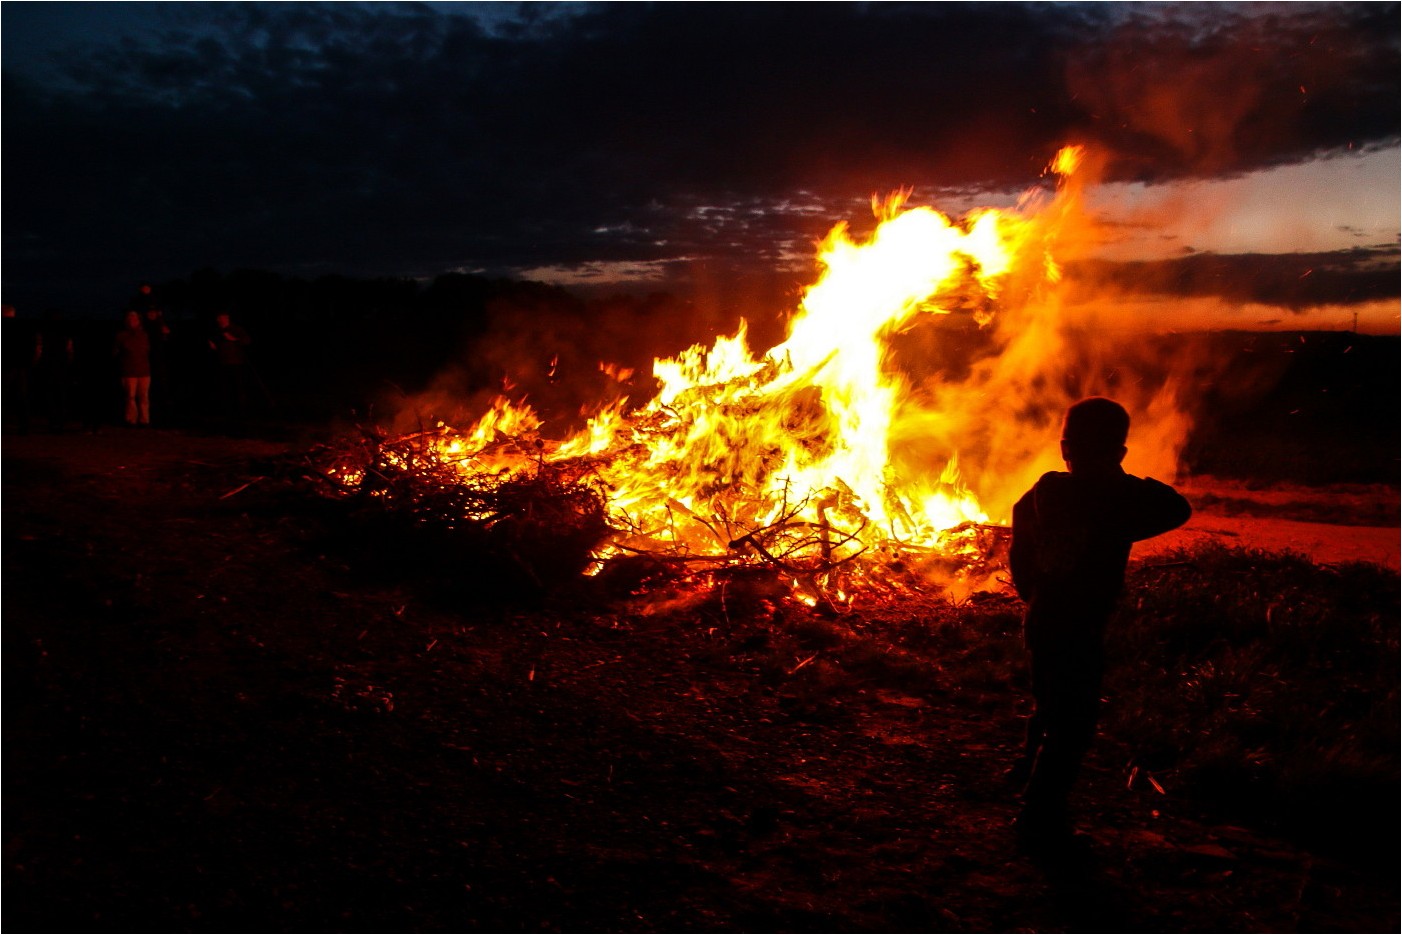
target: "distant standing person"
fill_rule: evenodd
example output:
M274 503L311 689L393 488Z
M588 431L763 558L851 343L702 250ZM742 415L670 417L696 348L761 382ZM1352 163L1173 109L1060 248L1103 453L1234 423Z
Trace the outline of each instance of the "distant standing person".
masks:
M222 417L231 428L242 429L246 417L250 384L249 371L248 348L252 341L247 331L239 325L232 323L229 313L221 312L215 316L215 328L208 345L215 353L219 376L219 389Z
M148 426L150 422L150 406L149 395L151 382L150 341L139 313L132 308L124 314L124 325L119 331L115 340L114 353L118 367L118 374L124 395L124 421L127 426Z
M1165 483L1128 474L1122 468L1131 417L1118 402L1093 396L1071 405L1065 416L1060 450L1070 472L1047 472L1014 506L1010 563L1015 589L1028 605L1023 629L1030 660L1035 709L1029 722L1025 752L1013 775L1027 780L1017 827L1021 843L1034 849L1059 848L1072 842L1073 831L1068 812L1068 796L1097 727L1104 662L1104 633L1123 587L1131 544L1180 527L1192 513L1187 500Z
M143 325L149 341L151 373L150 396L153 408L161 425L168 425L175 415L174 397L171 386L170 350L171 346L171 329L159 307L152 305L145 308Z

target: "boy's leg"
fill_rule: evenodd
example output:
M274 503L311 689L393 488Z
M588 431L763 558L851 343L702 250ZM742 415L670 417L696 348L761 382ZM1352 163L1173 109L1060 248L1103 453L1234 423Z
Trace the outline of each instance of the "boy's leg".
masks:
M1031 820L1050 825L1064 825L1069 823L1068 812L1069 795L1095 733L1098 699L1081 699L1063 698L1047 716L1042 747L1033 767L1024 798L1024 813Z
M1068 800L1082 762L1093 740L1098 721L1101 672L1099 654L1082 646L1078 652L1048 654L1051 658L1038 659L1034 672L1034 690L1042 732L1042 744L1032 769L1025 793L1020 827L1032 833L1070 834Z
M1027 721L1023 749L1021 754L1006 774L1009 783L1020 791L1024 790L1032 774L1039 753L1045 740L1046 728L1041 702L1037 700L1037 693L1034 686L1034 709Z
M1041 682L1044 678L1043 666L1039 665L1036 644L1033 634L1036 623L1030 612L1024 619L1024 639L1033 697L1033 710L1027 721L1022 753L1006 773L1006 777L1010 785L1023 792L1032 773L1037 757L1045 738L1045 716L1043 712L1045 687Z

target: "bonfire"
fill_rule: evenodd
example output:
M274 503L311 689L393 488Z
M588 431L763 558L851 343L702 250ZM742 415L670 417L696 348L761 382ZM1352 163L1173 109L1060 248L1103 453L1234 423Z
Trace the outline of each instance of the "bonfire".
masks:
M749 348L744 321L736 332L654 363L657 393L639 404L622 394L597 406L584 429L567 438L546 438L539 415L525 402L500 395L474 425L443 424L405 436L366 429L362 443L319 452L314 466L332 490L462 534L483 547L508 552L529 568L596 575L618 562L645 559L705 586L743 569L763 568L779 578L793 600L835 610L872 591L999 588L1011 501L1042 471L1060 466L1047 458L1053 423L1068 400L1084 390L1057 378L1070 320L1059 297L1059 251L1087 230L1076 175L1087 155L1081 147L1066 147L1048 168L1055 185L1033 188L1012 210L980 209L956 219L930 207L909 206L909 192L872 202L879 223L867 238L854 237L845 223L835 226L818 247L819 276L790 317L786 340L758 355ZM891 341L922 318L957 311L993 334L992 353L957 384L916 383L892 364ZM1181 438L1183 425L1171 398L1160 396L1127 402L1164 437ZM601 365L621 383L631 374Z

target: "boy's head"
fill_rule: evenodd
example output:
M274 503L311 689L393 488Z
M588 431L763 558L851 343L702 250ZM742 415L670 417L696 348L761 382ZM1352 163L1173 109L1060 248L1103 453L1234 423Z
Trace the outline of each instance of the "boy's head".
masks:
M1126 443L1130 420L1128 412L1118 403L1103 397L1088 397L1068 407L1063 426L1061 445L1063 458L1069 463L1120 463L1126 454Z

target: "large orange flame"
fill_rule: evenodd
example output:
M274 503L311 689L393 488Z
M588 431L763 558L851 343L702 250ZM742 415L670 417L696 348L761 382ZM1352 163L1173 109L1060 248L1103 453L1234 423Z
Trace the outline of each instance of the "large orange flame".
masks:
M794 571L816 567L831 579L836 568L847 581L876 559L959 550L964 541L949 531L1006 519L1012 500L1048 463L1046 437L1009 441L1053 422L1068 399L1045 386L1067 336L1056 288L1062 273L1055 254L1068 228L1079 223L1079 187L1071 181L1088 156L1081 147L1066 147L1048 168L1059 177L1054 195L1034 189L1014 210L983 209L956 220L929 207L907 207L905 192L873 205L880 223L868 238L858 239L841 223L819 245L820 274L790 319L786 340L759 356L748 349L746 328L653 364L659 390L651 400L631 410L623 398L601 408L582 431L558 443L536 439L540 421L529 407L500 398L476 424L460 432L442 426L435 444L465 477L536 470L543 463L583 465L605 492L614 536L599 552L601 560L622 550L734 559L750 552ZM915 386L891 363L892 340L920 316L945 314L968 309L991 332L993 349L962 381ZM961 454L973 454L979 472L973 486L961 475ZM1159 400L1167 419L1177 410Z

